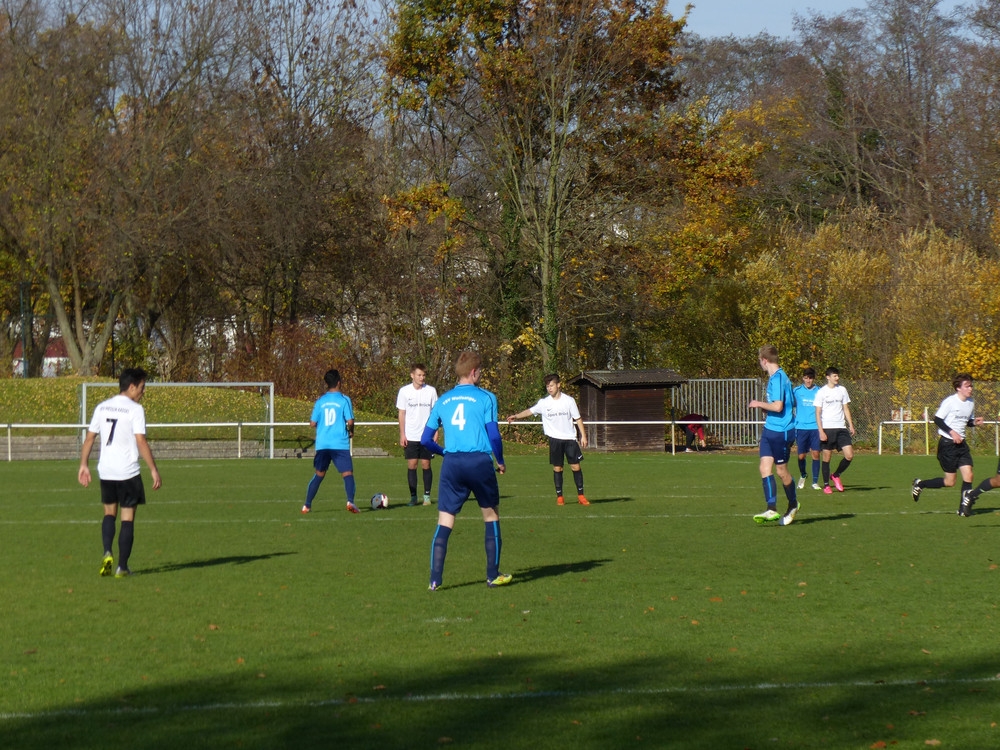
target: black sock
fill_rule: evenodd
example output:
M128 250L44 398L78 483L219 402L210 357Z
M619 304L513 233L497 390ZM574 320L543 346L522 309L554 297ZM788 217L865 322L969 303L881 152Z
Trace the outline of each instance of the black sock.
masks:
M432 485L433 472L431 468L427 468L422 470L422 474L424 494L430 494Z
M417 485L417 475L416 468L410 469L408 467L407 476L408 485L411 497L412 498L416 497Z
M944 477L939 477L934 479L922 480L917 485L923 489L937 489L945 487Z
M577 491L579 495L584 495L584 488L582 470L577 470L572 472Z
M835 476L839 477L843 475L843 474L851 464L851 459L842 458L839 464L835 473Z
M830 476L830 461L823 461L821 464L822 474L825 486L829 484Z
M557 495L562 496L563 494L563 471L554 471L554 482L555 488Z
M134 537L134 521L121 521L121 531L119 537L119 558L118 567L124 569L128 569L128 564L133 545Z
M105 552L109 553L111 552L116 530L116 517L111 515L104 515L102 523L102 539Z

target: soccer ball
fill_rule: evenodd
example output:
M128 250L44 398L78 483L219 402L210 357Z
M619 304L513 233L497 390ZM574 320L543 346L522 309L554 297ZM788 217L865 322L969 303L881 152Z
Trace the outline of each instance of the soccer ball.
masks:
M389 500L388 496L382 493L376 493L371 498L371 506L372 510L377 510L389 507Z

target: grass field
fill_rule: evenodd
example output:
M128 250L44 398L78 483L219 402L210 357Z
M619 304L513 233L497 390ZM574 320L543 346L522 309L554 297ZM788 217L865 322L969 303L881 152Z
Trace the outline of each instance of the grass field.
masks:
M982 496L974 518L957 518L958 489L927 491L916 506L908 497L911 478L939 475L933 457L860 455L845 476L847 493L800 492L803 509L792 527L758 527L749 517L763 508L756 454L589 455L583 465L592 506L555 506L547 452L510 458L502 489L503 570L515 576L508 588L486 589L481 521L474 505L464 511L451 538L443 590L427 592L428 558L437 509L402 505L354 516L345 512L340 478L328 477L309 516L298 514L312 466L306 461L162 462L163 486L138 513L132 579L100 578L99 492L75 484L76 462L28 462L0 465L1 488L0 748L534 748L1000 748L1000 654L997 649L1000 491ZM356 459L360 506L375 490L403 499L406 469L401 459ZM979 458L980 478L994 469L992 457Z

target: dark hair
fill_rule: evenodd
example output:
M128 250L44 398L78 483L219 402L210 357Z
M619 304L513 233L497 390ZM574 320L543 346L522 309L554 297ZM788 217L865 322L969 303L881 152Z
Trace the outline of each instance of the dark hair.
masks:
M543 382L546 387L550 382L560 383L560 376L556 373L552 373L544 376Z
M825 374L827 376L836 374L836 376L840 374L838 369L835 367L831 366L826 369Z
M974 381L971 375L967 373L960 373L955 375L952 381L953 388L956 390L965 382L968 381L970 384Z
M420 362L415 363L411 364L410 368L410 372L412 373L418 370L420 370L426 373L427 372L427 368L425 364Z
M805 377L815 378L816 373L814 367L807 367L802 371L802 376Z
M120 373L119 380L119 384L120 392L125 392L133 385L139 385L147 380L147 374L145 370L141 368L126 368Z
M336 388L341 382L341 375L337 369L329 369L324 376L324 381L329 388Z

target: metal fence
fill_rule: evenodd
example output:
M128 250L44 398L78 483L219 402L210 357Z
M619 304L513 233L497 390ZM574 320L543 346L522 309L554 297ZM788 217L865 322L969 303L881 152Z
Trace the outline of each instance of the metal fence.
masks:
M856 430L853 443L860 449L879 449L901 453L926 453L936 451L937 431L932 421L941 401L955 392L950 382L849 380L841 376L841 383L848 390L852 417ZM709 417L705 432L724 447L750 447L758 444L761 424L751 421L760 416L746 408L749 400L763 398L766 382L762 379L694 379L670 393L674 419L693 412ZM1000 448L1000 382L975 382L973 396L977 414L988 423L967 433L972 452L997 454ZM824 379L820 376L816 378L822 386Z

